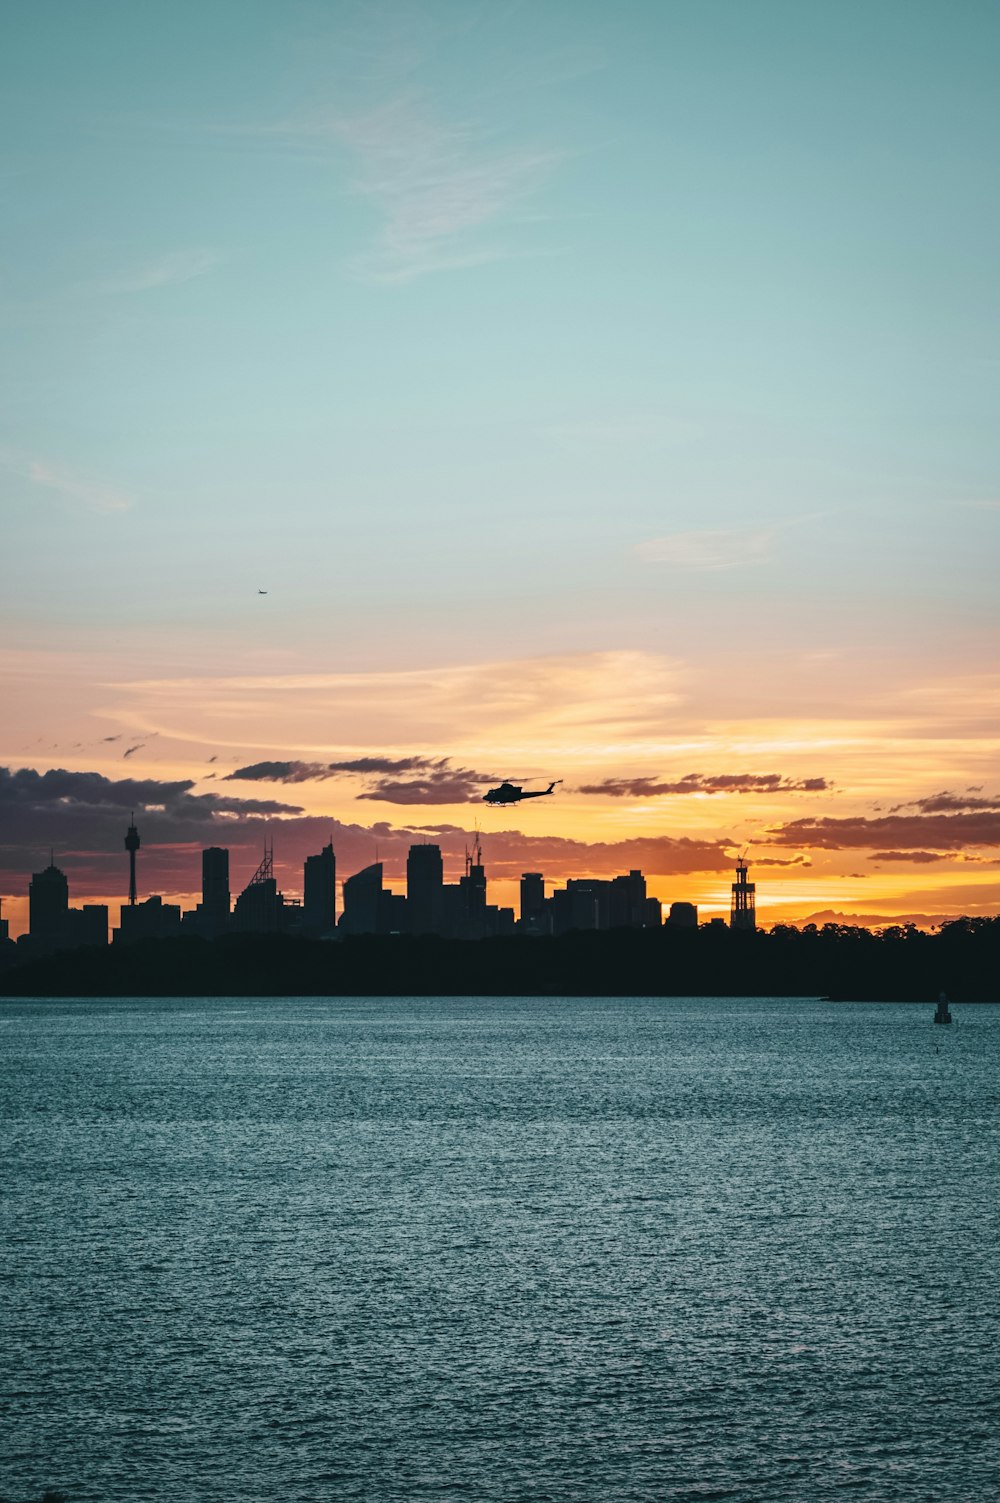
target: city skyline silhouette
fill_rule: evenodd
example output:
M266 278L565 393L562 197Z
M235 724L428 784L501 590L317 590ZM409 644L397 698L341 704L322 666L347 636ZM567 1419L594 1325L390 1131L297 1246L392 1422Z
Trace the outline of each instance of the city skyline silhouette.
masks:
M1 63L15 229L6 252L11 398L0 434L3 653L0 657L0 882L15 929L28 921L23 876L63 837L74 890L96 902L118 898L101 821L135 806L158 892L193 899L189 854L214 843L250 862L272 820L284 826L276 858L298 868L329 820L352 865L377 844L394 874L421 832L457 862L485 794L505 781L556 795L490 813L505 904L521 871L543 867L559 880L641 867L665 894L679 878L703 911L726 912L729 861L750 841L775 917L803 923L816 913L933 922L997 909L1000 838L995 562L1000 544L995 366L983 321L994 295L996 207L987 193L996 114L994 16L888 6L860 23L833 7L626 5L621 15L555 0L533 31L515 9L478 8L465 27L437 0L407 19L378 3L316 21L263 11L239 18L240 66L214 30L193 42L183 14L146 23L99 1L89 13L18 14Z

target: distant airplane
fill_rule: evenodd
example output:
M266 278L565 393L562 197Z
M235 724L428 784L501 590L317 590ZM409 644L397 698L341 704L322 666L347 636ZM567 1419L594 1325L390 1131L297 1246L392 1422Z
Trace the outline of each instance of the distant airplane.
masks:
M484 796L483 801L502 806L514 804L525 799L546 796L552 794L557 783L561 783L562 779L551 782L547 788L543 790L525 792L520 785L514 785L508 781L504 781L499 787L489 790Z
M258 595L264 595L268 594L268 591L258 588Z

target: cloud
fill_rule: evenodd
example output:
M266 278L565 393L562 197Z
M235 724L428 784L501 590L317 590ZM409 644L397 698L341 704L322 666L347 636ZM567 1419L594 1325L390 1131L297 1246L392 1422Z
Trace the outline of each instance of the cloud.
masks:
M490 874L497 877L519 877L525 870L541 870L551 877L600 877L635 869L659 876L728 871L732 866L729 841L680 837L639 837L612 842L587 842L556 836L526 836L516 830L483 834L482 840Z
M561 774L550 758L577 754L598 736L601 755L610 742L632 742L651 734L661 743L665 724L681 702L687 672L674 659L648 652L617 650L498 660L451 666L358 672L147 679L117 686L130 697L121 710L124 724L156 724L163 733L199 736L207 744L229 744L235 717L278 726L293 715L300 745L355 747L361 725L365 730L365 744L403 748L413 744L431 747L450 745L457 725L475 725L477 738L507 764L500 772ZM266 744L284 761L286 748ZM538 766L539 752L544 748L545 762Z
M404 804L443 804L472 803L481 801L483 788L497 780L468 769L451 767L446 764L432 769L422 777L404 780L381 778L368 790L357 795L358 799Z
M729 570L763 564L770 559L776 528L734 528L730 529L698 530L678 532L640 542L634 549L638 557L648 563L670 565L677 568L696 572Z
M437 117L426 96L411 91L358 114L333 119L329 125L337 140L352 151L359 166L355 190L369 200L381 219L374 252L358 262L356 270L373 280L404 281L430 273L504 259L518 252L499 240L485 245L475 237L521 206L561 157L556 151L527 147L495 148L484 129L471 121L449 122Z
M889 815L874 819L863 817L800 819L776 827L768 832L768 844L831 850L872 847L900 851L911 849L920 851L935 850L959 851L968 846L1000 846L1000 809L982 812L930 815Z
M711 775L692 773L675 782L658 782L652 777L640 777L628 779L606 779L599 783L580 786L578 792L614 797L645 798L669 795L733 793L781 793L793 791L819 792L828 790L832 785L824 778L791 779L775 773Z
M133 272L102 283L100 290L110 295L146 291L189 281L204 275L215 269L224 259L220 252L206 248L190 248L166 253L147 262Z
M216 135L249 139L315 156L350 156L355 170L347 190L370 205L376 220L374 242L351 263L356 275L368 281L405 282L422 276L529 255L553 253L515 245L510 238L511 226L538 217L530 213L530 198L565 154L546 146L503 141L503 126L477 119L482 101L465 118L447 118L430 90L419 85L412 76L422 60L417 57L401 68L387 62L377 39L360 46L353 82L364 91L351 102L341 102L349 89L340 89L337 108L321 107L266 124L217 127Z
M83 478L66 469L43 460L29 460L24 472L33 484L52 490L66 499L101 513L114 513L129 510L133 503L129 495L103 483Z
M264 761L237 769L223 777L222 781L263 781L287 783L299 783L315 780L324 780L332 775L331 770L325 764L290 761Z
M411 771L416 771L446 766L449 758L433 759L421 756L411 756L400 758L394 758L382 756L364 756L328 764L330 771L335 772L358 774L396 774Z
M922 850L905 851L888 850L874 852L868 859L874 862L904 862L920 864L934 863L950 859L949 854Z
M144 747L146 743L138 743L126 749L122 755L124 759L128 759Z
M453 804L479 801L483 787L497 780L492 775L480 774L469 769L452 767L449 758L365 756L326 764L300 761L265 761L238 769L226 776L225 781L273 781L288 783L325 780L337 774L376 778L370 788L356 795L358 799L403 804ZM398 774L419 773L417 777L401 779Z
M121 891L125 869L122 839L132 810L141 834L141 883L144 891L195 891L200 883L200 849L212 844L232 849L233 886L237 891L257 866L263 840L274 841L280 879L294 891L301 890L302 861L333 837L340 875L348 875L375 860L376 845L388 879L402 880L409 846L432 836L440 845L455 881L474 832L454 824L394 826L383 820L364 825L308 815L298 806L273 801L192 793L192 780L124 779L115 781L93 772L0 768L0 868L11 882L27 884L28 874L46 862L50 845L71 880L73 896ZM635 868L661 876L727 871L732 863L724 840L648 837L595 843L504 829L482 837L489 877L515 879L526 870L543 870L549 879L612 875Z
M798 866L810 867L812 863L808 858L800 854L790 859L755 856L753 860L753 866L789 867Z
M926 814L981 811L986 810L1000 810L1000 798L990 797L982 798L969 795L982 790L977 789L964 793L955 793L945 791L903 804L894 806L892 812L897 812L901 809L912 808Z
M6 845L46 846L52 844L91 845L100 850L109 838L117 846L120 834L117 823L125 811L154 813L153 830L169 827L171 839L199 839L217 822L261 817L297 815L303 812L299 806L268 800L242 799L215 794L193 794L194 780L110 779L99 773L52 769L42 773L26 767L15 771L0 766L0 822Z
M420 756L396 758L381 756L363 756L358 758L326 763L306 762L293 760L281 761L265 761L244 767L227 774L224 780L275 781L291 783L326 779L337 773L362 775L393 774L444 767L449 759L432 759Z

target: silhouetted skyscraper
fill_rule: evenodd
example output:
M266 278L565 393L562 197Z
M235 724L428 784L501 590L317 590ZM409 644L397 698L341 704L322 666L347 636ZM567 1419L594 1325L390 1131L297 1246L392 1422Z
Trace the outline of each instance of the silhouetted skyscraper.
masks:
M748 864L742 855L736 862L736 879L732 885L731 912L730 926L733 930L754 931L756 927L755 910L755 884L747 882Z
M47 949L57 949L64 941L68 924L68 882L63 872L50 861L50 865L43 871L32 876L29 887L29 934L34 945Z
M304 931L309 935L318 936L333 932L336 924L336 864L332 841L320 853L306 858L304 869L303 920Z
M542 873L531 872L522 874L520 881L520 915L521 923L526 925L540 921L544 906L544 878Z
M224 925L230 914L229 851L224 848L207 848L202 851L202 908L205 919L211 923Z
M609 928L609 903L610 883L603 879L568 879L566 883L565 928L572 930L603 930Z
M232 914L233 928L240 932L259 933L275 933L283 930L285 919L285 896L278 890L276 880L273 874L273 848L269 851L265 845L263 858L257 870L237 899Z
M466 870L459 883L462 901L465 932L468 937L479 937L486 932L487 882L482 856L481 843L477 829L472 850L466 850Z
M642 928L646 920L646 885L645 878L640 870L633 869L626 875L617 876L611 879L609 890L609 915L608 920L610 928Z
M410 846L407 859L407 915L409 931L414 934L426 934L440 932L441 920L441 896L443 884L443 865L440 847L434 843Z
M133 814L125 839L125 847L129 854L130 860L130 875L129 906L135 906L137 901L136 868L136 853L140 846L140 838L134 822Z
M377 862L346 879L343 885L344 907L339 925L346 934L379 933L383 906L383 867L381 862Z

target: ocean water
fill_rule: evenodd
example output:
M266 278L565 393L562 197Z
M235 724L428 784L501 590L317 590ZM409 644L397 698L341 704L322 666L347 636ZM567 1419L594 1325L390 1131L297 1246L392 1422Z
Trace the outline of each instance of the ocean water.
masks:
M76 1503L365 1500L552 1500L966 1500L1000 1496L996 1369L1000 1288L1000 1011L958 1007L952 1030L932 1027L931 1008L758 1000L403 999L0 1003L0 1388L0 1498L26 1500L58 1487Z

